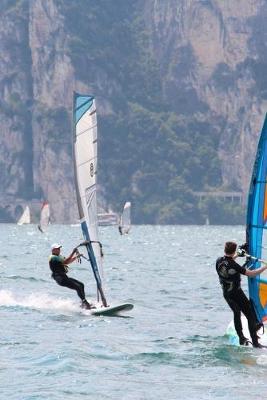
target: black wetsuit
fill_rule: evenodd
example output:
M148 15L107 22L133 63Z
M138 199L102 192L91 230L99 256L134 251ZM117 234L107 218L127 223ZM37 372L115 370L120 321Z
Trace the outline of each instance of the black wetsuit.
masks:
M52 278L61 286L67 287L76 291L81 300L84 301L85 299L84 284L81 282L75 279L68 277L66 271L67 273L67 266L64 265L64 257L61 256L51 255L49 261L49 265L52 272Z
M258 340L256 332L256 320L253 308L249 300L241 288L241 274L245 275L246 271L246 267L238 265L231 257L225 256L217 259L216 264L216 268L223 291L223 296L234 314L234 322L235 328L240 340L240 344L243 344L245 339L242 329L241 316L241 312L245 315L248 321L248 325L253 345L258 345Z

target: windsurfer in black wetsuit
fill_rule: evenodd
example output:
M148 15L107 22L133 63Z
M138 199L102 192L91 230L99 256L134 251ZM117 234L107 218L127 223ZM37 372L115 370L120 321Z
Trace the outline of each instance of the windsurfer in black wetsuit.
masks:
M79 256L74 254L78 253L77 252L77 248L74 248L71 254L66 258L60 255L62 245L56 243L51 246L52 253L49 258L49 265L52 272L52 278L61 286L67 287L76 291L82 302L80 307L87 309L95 308L86 300L84 289L84 284L76 279L71 278L67 276L68 269L68 265L77 259Z
M240 265L234 261L239 256L236 252L237 248L237 244L234 242L225 242L225 256L217 259L216 264L216 268L223 291L223 296L234 314L234 325L239 338L240 345L248 345L248 340L243 334L241 318L241 312L245 315L248 321L248 325L253 347L264 347L258 342L257 329L258 327L254 311L249 300L241 288L241 274L251 277L254 277L260 274L267 269L267 264L257 269L250 270Z

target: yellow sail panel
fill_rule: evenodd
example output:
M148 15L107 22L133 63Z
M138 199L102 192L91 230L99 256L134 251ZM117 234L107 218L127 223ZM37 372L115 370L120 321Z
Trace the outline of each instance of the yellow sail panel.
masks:
M260 282L259 287L259 294L260 302L263 308L265 308L267 305L267 283L263 282Z

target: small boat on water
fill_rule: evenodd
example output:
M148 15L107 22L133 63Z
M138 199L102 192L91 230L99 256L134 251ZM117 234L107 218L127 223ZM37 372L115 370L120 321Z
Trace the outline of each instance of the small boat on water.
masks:
M118 216L117 214L110 211L111 212L103 213L97 213L98 221L99 226L106 226L117 225L118 221Z

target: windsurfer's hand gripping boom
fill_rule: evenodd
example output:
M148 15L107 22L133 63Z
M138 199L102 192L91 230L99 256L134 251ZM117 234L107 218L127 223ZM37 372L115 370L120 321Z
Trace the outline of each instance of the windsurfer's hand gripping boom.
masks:
M248 261L251 260L255 260L253 261L260 262L266 264L267 264L267 261L256 257L255 256L251 256L248 252L249 251L247 243L244 244L239 246L236 255L236 257L246 257Z
M66 264L67 265L71 263L77 259L78 258L77 253L78 252L77 248L74 248L71 254L66 258L65 257L64 264Z
M246 270L246 275L250 277L254 277L260 274L266 270L267 268L267 261L250 255L247 252L248 248L246 244L245 244L241 246L240 246L237 252L236 257L246 257L247 261L248 262L252 260L256 262L259 262L265 264L261 267L256 269L251 270L250 268L252 267L247 267Z
M265 264L261 267L256 269L251 270L250 268L246 268L246 275L250 277L254 277L261 274L263 272L267 269L267 262L263 260L258 259L254 257L253 258L254 259L260 262L264 263ZM252 258L250 255L251 259L253 259Z

